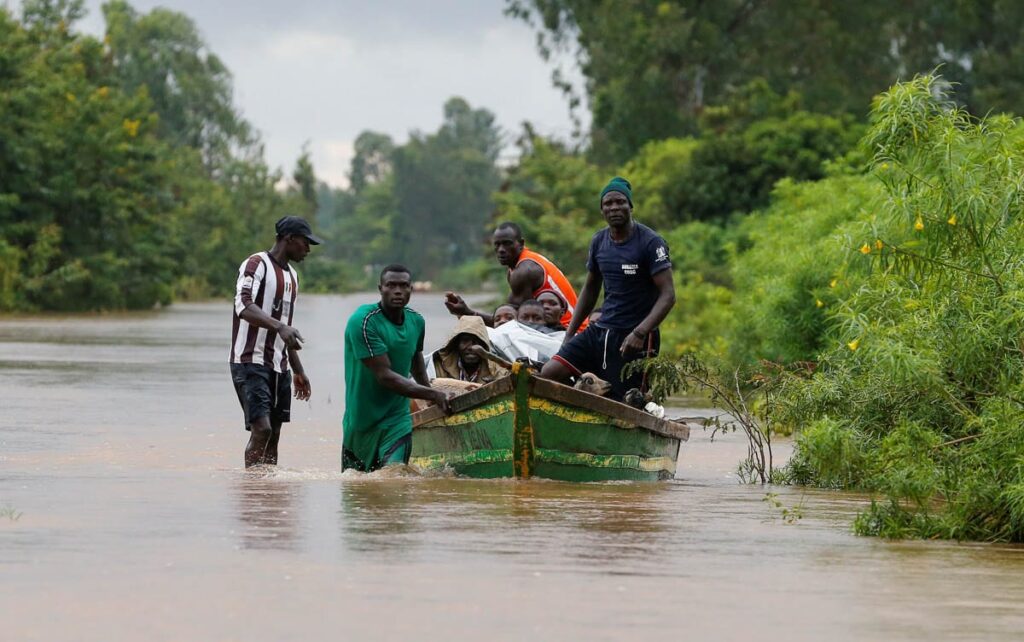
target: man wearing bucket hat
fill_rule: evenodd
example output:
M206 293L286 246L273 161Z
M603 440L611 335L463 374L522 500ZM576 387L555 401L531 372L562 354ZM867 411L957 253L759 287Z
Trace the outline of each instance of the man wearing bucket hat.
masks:
M276 238L273 248L250 256L239 266L234 303L230 365L232 379L244 416L245 427L250 433L244 459L246 468L259 464L277 465L281 425L290 420L290 403L293 383L297 400L309 400L312 389L298 356L304 338L292 324L298 288L298 276L290 262L300 262L309 254L311 245L319 245L323 241L313 233L307 221L297 216L284 216L275 224Z
M641 386L642 378L638 375L622 380L622 368L631 361L656 354L660 346L658 327L674 305L675 300L668 246L664 239L650 228L633 220L631 184L624 178L615 176L601 192L600 205L607 226L592 237L587 263L588 272L561 349L543 368L541 376L563 382L584 372L592 372L612 384L612 391L609 396L621 400L628 389ZM593 309L603 286L605 293L601 317L577 336L577 330Z

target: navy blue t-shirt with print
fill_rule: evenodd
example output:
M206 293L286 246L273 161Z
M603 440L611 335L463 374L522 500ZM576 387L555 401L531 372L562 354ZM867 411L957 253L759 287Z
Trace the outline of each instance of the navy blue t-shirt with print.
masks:
M612 241L608 227L596 233L591 241L587 263L588 271L600 274L603 280L605 294L598 325L609 328L632 330L649 314L658 297L658 290L651 276L671 267L668 245L662 237L645 225L634 222L633 234L623 242Z

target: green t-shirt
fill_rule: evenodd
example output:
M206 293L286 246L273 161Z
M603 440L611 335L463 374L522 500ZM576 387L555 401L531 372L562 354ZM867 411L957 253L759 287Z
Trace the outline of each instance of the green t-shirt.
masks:
M363 359L388 354L393 372L409 378L414 355L423 349L425 322L421 315L408 307L404 308L404 322L398 325L387 319L379 303L360 306L347 322L344 338L345 398L345 410L343 420L343 467L353 467L368 471L380 455L384 454L396 441L410 434L412 427L408 398L398 394L380 385L370 369L362 363Z

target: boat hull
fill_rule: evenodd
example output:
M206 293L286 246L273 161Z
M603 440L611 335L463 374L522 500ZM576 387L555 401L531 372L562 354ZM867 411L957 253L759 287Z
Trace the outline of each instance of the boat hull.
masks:
M516 367L512 375L454 400L452 413L445 417L436 407L414 414L414 425L411 464L423 470L452 469L458 474L476 478L541 478L569 481L656 481L674 477L680 445L688 436L688 427L660 420L622 404L537 378L526 370Z

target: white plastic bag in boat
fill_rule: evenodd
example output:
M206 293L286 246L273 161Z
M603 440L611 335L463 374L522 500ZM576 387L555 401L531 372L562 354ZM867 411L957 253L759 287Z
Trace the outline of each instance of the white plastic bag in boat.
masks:
M495 352L511 361L523 357L527 357L535 361L544 362L548 361L560 349L565 333L565 331L547 334L511 320L497 328L488 328L488 334Z
M511 320L498 328L487 328L488 336L492 344L492 349L494 353L510 361L523 357L527 357L534 361L545 362L551 358L560 348L565 334L564 331L547 334ZM424 356L427 374L428 378L433 379L436 375L432 351Z

